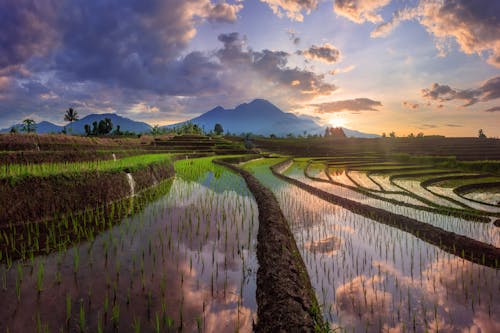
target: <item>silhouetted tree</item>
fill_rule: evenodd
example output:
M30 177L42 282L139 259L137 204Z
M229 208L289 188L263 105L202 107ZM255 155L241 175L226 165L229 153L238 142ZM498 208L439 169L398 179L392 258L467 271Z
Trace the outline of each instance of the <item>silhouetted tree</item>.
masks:
M84 131L85 129L86 136L90 136L92 134L91 127L89 124L85 124L84 127Z
M408 136L408 138L413 138L416 136L412 133L411 132Z
M386 138L387 137L385 132L383 132L382 135L383 138Z
M395 138L396 136L395 132L393 131L392 132L391 131L389 135L391 138Z
M224 130L221 124L220 123L216 123L218 124L215 124L214 131L216 134L217 135L221 135L224 131Z
M478 132L478 137L481 138L485 138L488 137L484 134L483 129L480 129Z
M36 132L36 122L32 119L24 119L23 122L22 131L29 133L34 132Z
M99 134L98 123L99 122L95 121L92 124L92 135L97 135Z
M10 129L10 133L13 134L17 133L18 131L16 127L14 126Z
M100 121L98 125L98 134L100 135L104 135L109 134L112 130L113 127L112 122L110 118L105 118L105 119Z
M417 138L423 138L424 137L424 133L423 132L419 132L417 135Z
M79 119L78 112L72 108L69 108L66 112L64 116L64 120L70 122L76 121Z

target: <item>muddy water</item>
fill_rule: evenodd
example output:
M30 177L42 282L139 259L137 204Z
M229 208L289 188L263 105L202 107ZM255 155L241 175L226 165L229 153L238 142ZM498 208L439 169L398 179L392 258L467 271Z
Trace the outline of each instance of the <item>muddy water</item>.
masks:
M256 313L255 286L257 266L255 252L258 221L256 203L239 181L234 182L235 175L227 173L214 180L213 174L206 174L195 183L176 178L168 195L152 203L140 213L124 219L121 224L100 235L92 242L84 243L60 253L37 257L25 263L15 262L11 268L0 266L0 332L13 332L60 331L77 332L82 328L88 332L135 332L139 327L141 332L197 332L251 332ZM229 189L231 183L239 185L238 193ZM224 190L219 185L224 182Z
M274 192L291 227L306 265L324 314L333 327L358 332L402 332L407 331L430 332L500 332L500 321L496 315L500 310L498 270L476 265L444 252L408 234L354 214L349 211L323 201L293 186L282 184ZM266 179L270 177L266 168L260 165L254 168L257 178Z

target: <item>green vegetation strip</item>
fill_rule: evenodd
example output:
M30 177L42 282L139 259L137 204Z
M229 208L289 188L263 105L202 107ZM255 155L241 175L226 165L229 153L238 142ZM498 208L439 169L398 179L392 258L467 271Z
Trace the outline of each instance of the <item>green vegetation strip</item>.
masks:
M320 309L305 266L287 222L281 210L277 200L270 190L263 186L250 172L218 159L213 163L221 164L238 173L244 178L258 205L259 217L257 256L259 264L257 275L257 289L258 321L255 332L324 332L328 331L327 325L322 317ZM232 158L230 162L237 162Z
M30 176L39 177L44 177L62 174L75 174L89 172L117 172L124 171L131 172L144 167L153 163L160 162L170 159L170 154L147 154L123 158L117 160L91 161L72 163L53 163L4 165L0 167L0 178L18 179Z
M401 215L389 212L382 209L370 206L326 192L297 180L286 176L279 172L280 168L283 164L289 163L289 159L271 167L271 171L275 176L308 192L326 201L340 206L360 215L373 220L407 232L428 243L437 246L444 251L459 256L468 261L485 266L492 267L498 269L500 261L500 249L491 245L460 235L456 234L417 220Z

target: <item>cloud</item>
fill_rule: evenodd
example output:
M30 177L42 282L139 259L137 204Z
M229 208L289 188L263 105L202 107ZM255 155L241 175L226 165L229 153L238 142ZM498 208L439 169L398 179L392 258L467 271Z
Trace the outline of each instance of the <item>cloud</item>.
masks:
M456 124L446 124L447 127L458 128L463 127L462 125Z
M422 96L430 100L442 102L456 100L464 100L467 102L462 106L467 107L480 102L484 102L495 99L500 98L500 76L489 79L478 88L474 89L458 90L446 85L442 85L437 83L433 83L430 88L421 89Z
M309 100L319 95L328 95L337 88L332 84L325 82L323 74L319 74L303 69L288 67L288 59L291 55L286 52L282 51L263 50L258 52L246 47L244 38L243 40L238 33L220 34L218 38L225 46L217 52L217 56L223 65L240 78L246 73L251 72L257 74L260 79L263 79L274 88L282 88L289 93L296 94L290 99L302 99Z
M282 17L285 15L292 20L302 22L304 17L303 13L309 14L312 10L316 9L318 4L318 0L260 0L263 2L268 4L271 9L278 17Z
M313 45L308 49L304 51L299 51L296 53L303 55L307 58L320 61L331 64L337 62L340 58L341 53L338 49L329 43L325 43L324 45L319 46Z
M415 110L419 108L419 104L417 103L415 103L407 101L403 101L402 105L407 108L410 109Z
M236 21L238 12L243 8L243 4L229 4L224 2L218 3L214 5L209 1L205 6L206 11L204 15L209 21L222 22L231 23Z
M428 32L436 38L435 44L441 56L446 55L450 40L454 40L465 54L486 54L488 63L500 68L500 16L496 13L500 13L500 5L499 1L481 0L472 1L464 0L421 0L416 7L403 9L396 11L390 20L378 26L372 33L372 37L380 37L386 35L402 21L414 19L424 26Z
M0 43L1 47L0 58L0 69L21 64L34 56L42 56L48 54L52 48L58 44L59 37L55 27L55 23L57 19L56 14L61 6L59 1L41 1L19 0L5 0L0 2L0 20L1 24L0 35Z
M314 104L310 105L315 108L315 112L320 113L333 113L347 111L379 111L377 108L382 106L382 103L379 101L372 100L368 98L358 98L354 99L348 100L343 100L318 104Z
M290 40L291 41L292 41L294 45L296 45L300 44L301 39L298 36L297 32L292 29L288 29L287 32L288 36Z
M488 109L485 110L485 112L500 112L500 106L495 106L497 107L492 107Z
M374 23L378 23L383 21L382 17L377 13L377 11L389 4L392 0L335 0L333 8L336 14L344 17L354 22L359 23L369 22Z

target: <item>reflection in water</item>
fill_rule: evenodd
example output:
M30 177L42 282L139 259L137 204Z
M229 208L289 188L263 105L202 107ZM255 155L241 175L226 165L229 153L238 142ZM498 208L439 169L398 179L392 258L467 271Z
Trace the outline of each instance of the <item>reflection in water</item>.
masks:
M373 221L321 200L293 186L284 183L274 192L289 223L307 267L313 285L325 316L333 328L341 328L357 332L500 332L500 322L497 315L500 311L500 284L497 270L474 264L442 251L407 233ZM317 251L313 245L331 239L341 240L337 251ZM265 168L260 168L256 174L258 178L269 177Z
M105 331L133 332L139 329L143 332L193 331L214 332L251 332L256 313L255 284L257 266L255 252L257 224L257 205L251 196L244 196L229 190L215 192L209 187L176 178L168 195L151 204L142 212L123 220L121 224L99 235L91 242L84 243L61 252L35 258L27 262L15 262L12 268L0 267L2 285L0 305L0 331L20 332L51 331Z

